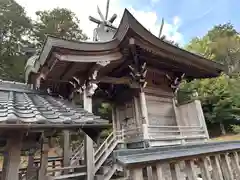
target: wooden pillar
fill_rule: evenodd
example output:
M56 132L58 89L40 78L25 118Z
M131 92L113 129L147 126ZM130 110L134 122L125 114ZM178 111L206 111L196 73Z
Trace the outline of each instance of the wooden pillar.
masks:
M7 140L6 151L5 149L4 156L4 160L2 174L2 179L5 180L18 180L19 178L19 173L18 175L19 170L19 166L21 161L21 154L22 140L23 134L14 132L13 135L10 135Z
M138 98L134 96L134 102L135 116L136 126L138 127L142 124L140 120L139 104Z
M42 145L41 149L41 153L40 166L38 173L38 180L46 180L47 178L47 173L48 163L48 159L49 143L49 139L44 137L43 136L41 147Z
M70 166L71 149L70 146L70 131L68 130L63 130L64 141L63 150L63 166L66 167ZM70 171L66 170L62 173L66 174Z
M30 149L29 151L28 160L27 171L26 175L26 179L29 180L34 176L36 175L37 171L36 167L35 169L34 161L34 157L35 151L34 149Z
M145 92L144 92L142 88L139 94L140 100L140 102L141 112L143 120L143 123L148 125L149 123L148 118L148 114L146 102Z
M84 156L85 163L87 167L87 180L94 180L94 173L95 169L94 162L94 152L93 141L86 133L85 135L84 142L84 146L85 158ZM89 112L92 112L92 97L88 95L87 88L85 88L84 91L83 95L84 109Z

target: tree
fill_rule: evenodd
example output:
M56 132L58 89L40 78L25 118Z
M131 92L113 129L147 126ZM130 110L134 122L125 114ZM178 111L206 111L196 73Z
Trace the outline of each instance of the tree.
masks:
M235 30L231 24L227 23L228 24L218 25L213 27L206 35L201 38L194 38L188 45L186 49L203 56L209 59L225 64L228 72L231 76L224 74L217 78L198 80L193 81L190 83L186 83L182 84L181 89L183 91L191 91L195 89L198 91L199 97L201 99L204 113L206 120L211 123L219 123L221 130L222 134L225 134L225 129L224 124L228 124L239 118L240 114L240 97L239 88L240 80L238 72L239 70L240 49L239 33Z
M22 46L29 44L27 36L32 31L32 25L30 19L27 17L23 8L13 0L5 0L0 2L0 60L1 64L0 71L0 78L3 79L8 80L23 81L24 66L26 58L25 53L21 51Z
M38 47L42 45L47 35L51 35L69 40L86 40L87 36L83 33L79 26L79 22L80 22L73 12L67 9L63 8L57 8L50 11L40 11L36 12L37 18L38 19L34 24L34 37L37 43Z
M225 129L224 124L229 124L234 123L235 120L239 119L240 115L240 95L239 91L240 77L229 77L228 75L222 74L219 78L215 78L200 80L195 80L189 83L182 84L182 89L189 90L187 91L192 91L197 89L199 95L199 99L201 100L204 113L206 120L210 123L219 123L222 134L226 133Z

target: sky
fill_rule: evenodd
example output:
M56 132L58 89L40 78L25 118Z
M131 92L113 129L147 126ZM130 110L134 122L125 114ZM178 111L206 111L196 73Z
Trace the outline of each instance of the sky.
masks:
M181 45L185 45L193 38L202 36L215 25L231 22L237 30L240 30L240 13L238 12L240 9L240 5L239 0L110 0L109 17L115 13L119 15L113 25L118 26L123 14L125 8L127 8L140 23L147 29L151 31L154 35L158 36L161 22L161 19L164 18L165 22L163 30L163 34L170 40L173 40ZM93 30L97 25L89 21L88 17L90 15L100 19L97 10L97 4L100 8L102 13L105 15L107 0L33 0L15 0L25 8L27 15L36 20L35 12L41 10L49 10L57 7L69 9L75 13L80 21L80 26L84 33L88 35L91 39L93 35Z

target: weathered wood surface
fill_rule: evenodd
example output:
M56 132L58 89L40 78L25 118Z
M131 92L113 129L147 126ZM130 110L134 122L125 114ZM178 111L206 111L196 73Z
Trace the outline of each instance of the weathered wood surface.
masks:
M122 150L115 151L115 156L118 162L125 166L126 168L130 170L130 179L133 180L141 179L148 180L216 180L238 180L240 176L240 160L239 156L240 150L240 142L224 142L220 143L211 143L207 144L186 146L182 147L154 148L142 150L130 150L126 151ZM153 172L144 173L147 168Z

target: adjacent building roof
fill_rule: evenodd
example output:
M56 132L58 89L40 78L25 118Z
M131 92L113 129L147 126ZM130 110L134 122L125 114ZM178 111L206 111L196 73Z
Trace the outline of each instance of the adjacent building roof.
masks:
M65 129L72 128L92 128L97 127L101 128L109 126L108 121L104 120L99 117L92 114L84 110L82 107L74 105L70 102L59 98L53 97L45 93L38 91L34 90L28 85L20 83L14 82L0 81L0 128L23 128L34 129L57 128Z
M129 150L131 149L123 150L116 150L114 153L117 162L125 166L132 166L139 165L146 166L150 164L155 163L158 161L166 161L179 159L207 154L209 155L212 154L220 153L226 151L231 151L240 150L240 141L230 141L226 142L210 142L201 144L178 146L149 148L143 149L135 149Z
M39 72L42 66L47 64L48 68L55 72L60 73L55 76L64 79L64 77L69 78L66 74L69 72L74 73L74 71L80 71L84 68L89 68L89 66L84 66L82 64L76 69L75 63L93 63L103 60L103 61L107 60L115 62L122 62L124 53L122 50L128 46L129 38L134 38L139 46L144 50L146 50L145 54L147 60L153 59L154 63L159 65L157 67L165 67L173 71L174 68L180 71L185 71L186 75L192 78L211 77L217 76L224 70L224 66L218 63L206 59L198 55L194 54L163 41L155 36L141 25L131 14L128 10L125 10L123 17L116 33L113 39L107 42L82 42L65 40L49 36L46 40L39 58L36 63L28 64L29 67L26 68L26 78L33 72ZM63 76L60 72L60 70L65 73ZM147 57L152 56L151 59Z

